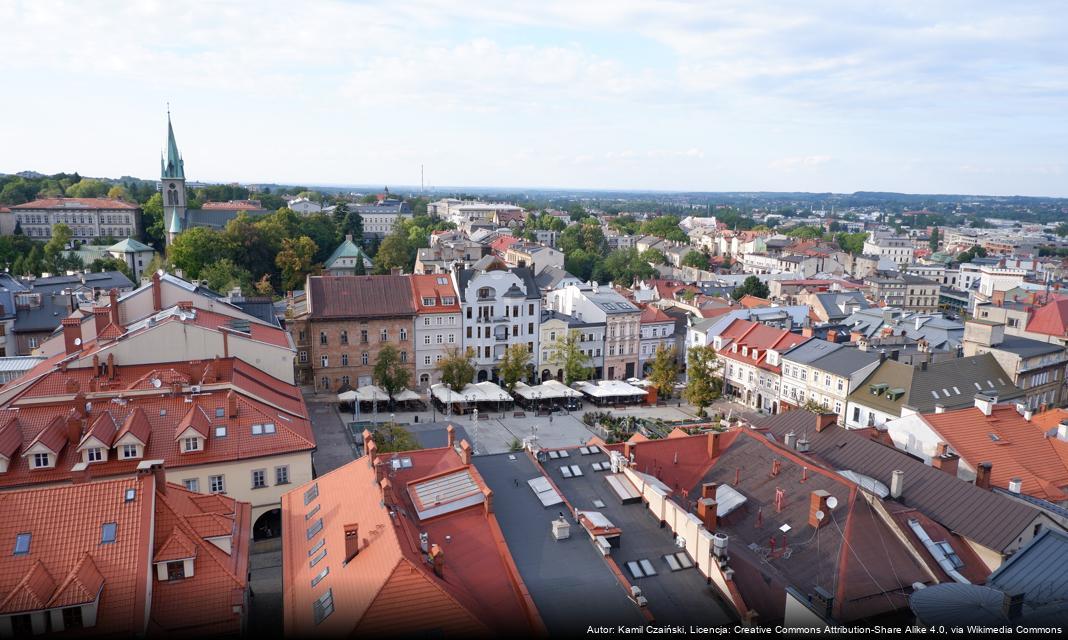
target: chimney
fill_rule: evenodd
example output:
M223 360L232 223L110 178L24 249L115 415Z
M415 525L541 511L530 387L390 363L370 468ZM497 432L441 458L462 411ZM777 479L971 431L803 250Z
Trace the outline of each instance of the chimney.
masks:
M817 585L814 589L814 593L811 598L812 602L818 614L822 617L829 620L833 618L833 611L834 597L829 591Z
M717 494L719 483L713 482L703 483L701 490L701 498L710 498L715 499Z
M700 498L697 503L697 515L701 520L706 530L710 532L715 532L717 527L718 522L717 501L713 498Z
M343 565L347 565L360 551L359 534L359 528L358 524L344 524L344 530L345 552Z
M1025 421L1029 422L1032 420L1033 414L1033 410L1029 408L1028 408L1024 410L1023 414L1022 414Z
M107 359L106 363L107 371L107 378L110 380L114 380L117 375L115 370L115 366L114 353L109 353Z
M447 426L447 445L450 449L455 447L455 427L451 424Z
M827 501L830 496L829 492L822 490L816 490L811 492L810 497L810 504L808 522L809 525L815 528L821 527L828 522L830 515L827 505ZM822 511L822 516L817 515Z
M444 552L438 544L432 544L430 550L430 558L433 568L434 574L439 578L443 579L444 565Z
M904 472L901 470L896 470L892 473L890 489L890 497L894 499L900 499L903 493L904 485Z
M808 453L810 450L810 442L807 438L803 437L796 441L796 450L800 453Z
M166 496L167 490L167 482L163 464L154 464L151 468L154 477L155 491Z
M974 396L974 406L982 412L984 416L990 416L993 408L998 403L998 397L996 394L976 393Z
M826 340L831 343L836 343L838 336L838 332L834 330L829 330L826 335Z
M1022 490L1022 479L1018 477L1013 477L1010 481L1008 485L1008 490L1013 493L1019 495Z
M65 350L66 355L81 351L81 342L82 344L81 334L80 319L76 318L64 318L61 322L64 340Z
M990 490L990 485L991 477L992 463L988 462L981 462L977 467L976 471L975 486L980 488Z
M623 454L625 458L629 461L632 455L633 443L626 441L624 444L624 449Z
M71 484L82 484L91 481L90 465L84 461L80 461L71 467Z
M816 415L816 432L821 432L828 427L833 425L837 422L838 415L835 413L822 412Z
M1002 611L1005 617L1012 621L1017 619L1022 615L1025 595L1024 593L1010 593L1006 592L1003 595Z
M66 417L66 428L67 440L71 445L76 446L79 444L82 436L82 420L78 415L72 412Z
M796 432L791 431L784 435L784 443L786 447L790 449L794 449L796 445L797 437Z
M178 301L177 306L179 310L188 311L193 309L193 305L192 301L188 300Z
M227 399L227 417L232 419L237 417L238 414L237 397L235 392L232 390L227 393L226 401Z
M710 459L715 458L719 455L720 449L719 434L713 431L707 432L707 451Z
M461 440L460 447L460 453L461 463L465 465L470 464L471 452L471 446L466 439Z
M487 488L483 493L484 495L484 511L487 517L491 515L494 511L493 506L493 491Z
M936 454L931 458L931 466L944 472L954 477L958 476L959 456L949 451L948 445L941 441L937 446Z
M864 334L860 332L856 331L850 331L850 342L856 342L860 341Z
M159 272L154 272L151 279L153 311L158 312L162 309L162 297Z
M812 338L814 333L812 327L804 327L802 330L801 334L803 337Z
M118 292L117 288L112 288L109 292L109 308L111 319L111 323L117 326L122 326L119 317Z
M110 322L110 310L106 307L95 307L93 310L94 324L98 340L101 334Z

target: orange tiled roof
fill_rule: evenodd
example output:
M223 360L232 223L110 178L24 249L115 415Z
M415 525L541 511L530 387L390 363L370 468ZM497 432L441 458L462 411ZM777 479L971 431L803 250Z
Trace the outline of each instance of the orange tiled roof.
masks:
M415 274L410 277L413 299L417 313L460 313L459 297L453 287L452 276L448 274ZM423 298L434 298L434 306L428 306L423 304ZM450 297L454 300L452 305L444 305L442 301L445 297ZM439 284L439 279L443 279L445 283Z
M1024 494L1056 502L1068 499L1068 465L1042 431L1026 420L1009 404L994 407L990 416L986 416L977 408L973 407L936 414L923 414L923 418L969 466L975 468L980 462L991 462L991 485L1007 488L1011 479L1020 477Z
M1059 337L1068 337L1068 298L1055 299L1036 310L1028 321L1026 327L1026 331Z
M738 303L745 308L758 308L767 307L771 304L769 300L747 294L737 301Z
M663 311L657 307L648 305L643 308L640 317L640 323L647 324L669 322L674 322L674 320Z
M104 209L108 210L121 209L138 209L137 205L115 199L105 198L40 198L30 202L10 207L14 210L58 209L75 212L81 209Z

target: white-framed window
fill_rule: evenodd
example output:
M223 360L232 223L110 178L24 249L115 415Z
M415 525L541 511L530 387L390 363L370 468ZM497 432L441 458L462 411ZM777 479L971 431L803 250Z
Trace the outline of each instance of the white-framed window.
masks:
M183 447L184 452L194 452L200 450L199 439L195 437L187 437L182 439Z
M256 469L251 472L252 480L252 488L255 489L266 487L266 471L263 469Z
M444 338L442 334L437 334L435 338L435 343L438 344L443 344L444 340Z
M321 359L321 366L324 367L328 367L329 365L329 359L328 355L322 355L320 361Z
M182 481L185 488L186 489L193 492L199 492L199 478L192 478L190 479L185 479Z
M431 324L431 318L429 317L425 317L424 320L424 326L430 326Z
M450 333L448 336L447 342L450 344L454 344L455 342L455 338L456 338L455 334Z
M131 444L123 444L121 451L121 456L123 459L136 458L137 456L137 445Z
M98 447L94 447L87 450L87 460L90 462L97 462L102 461L103 457L102 449Z
M36 453L33 457L33 464L34 468L45 468L51 466L50 454L46 453Z
M286 464L286 466L281 466L275 467L275 471L276 485L289 484L289 468Z
M401 327L399 331L399 340L402 341L406 341L408 336L407 331L405 327Z
M426 345L430 345L431 343L431 335L427 333L424 337L424 344Z
M431 356L429 355L425 355L424 358L424 365L431 365Z
M211 493L225 493L225 479L223 475L214 475L209 477L209 489Z

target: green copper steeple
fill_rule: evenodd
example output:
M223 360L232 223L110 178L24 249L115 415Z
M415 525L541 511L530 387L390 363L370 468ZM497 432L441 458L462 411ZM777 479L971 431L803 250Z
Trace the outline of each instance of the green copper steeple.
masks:
M166 158L161 158L161 175L163 179L171 178L176 179L184 179L184 164L177 147L168 109L168 140Z

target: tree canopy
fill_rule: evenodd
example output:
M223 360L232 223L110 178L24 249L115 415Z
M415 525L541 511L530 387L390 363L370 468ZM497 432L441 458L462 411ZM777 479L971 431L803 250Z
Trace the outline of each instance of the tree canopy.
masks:
M454 392L459 393L474 380L475 372L473 361L475 354L472 348L468 348L462 352L458 348L448 349L444 358L437 362L436 367L441 375L442 383Z
M770 294L768 285L763 282L755 275L751 275L746 278L741 285L737 287L732 291L731 295L733 299L738 300L747 295L754 296L760 298L768 298Z
M684 393L684 397L688 402L697 407L699 416L705 416L704 409L719 397L722 382L717 376L717 355L711 345L690 347L688 354L687 372L688 380Z

